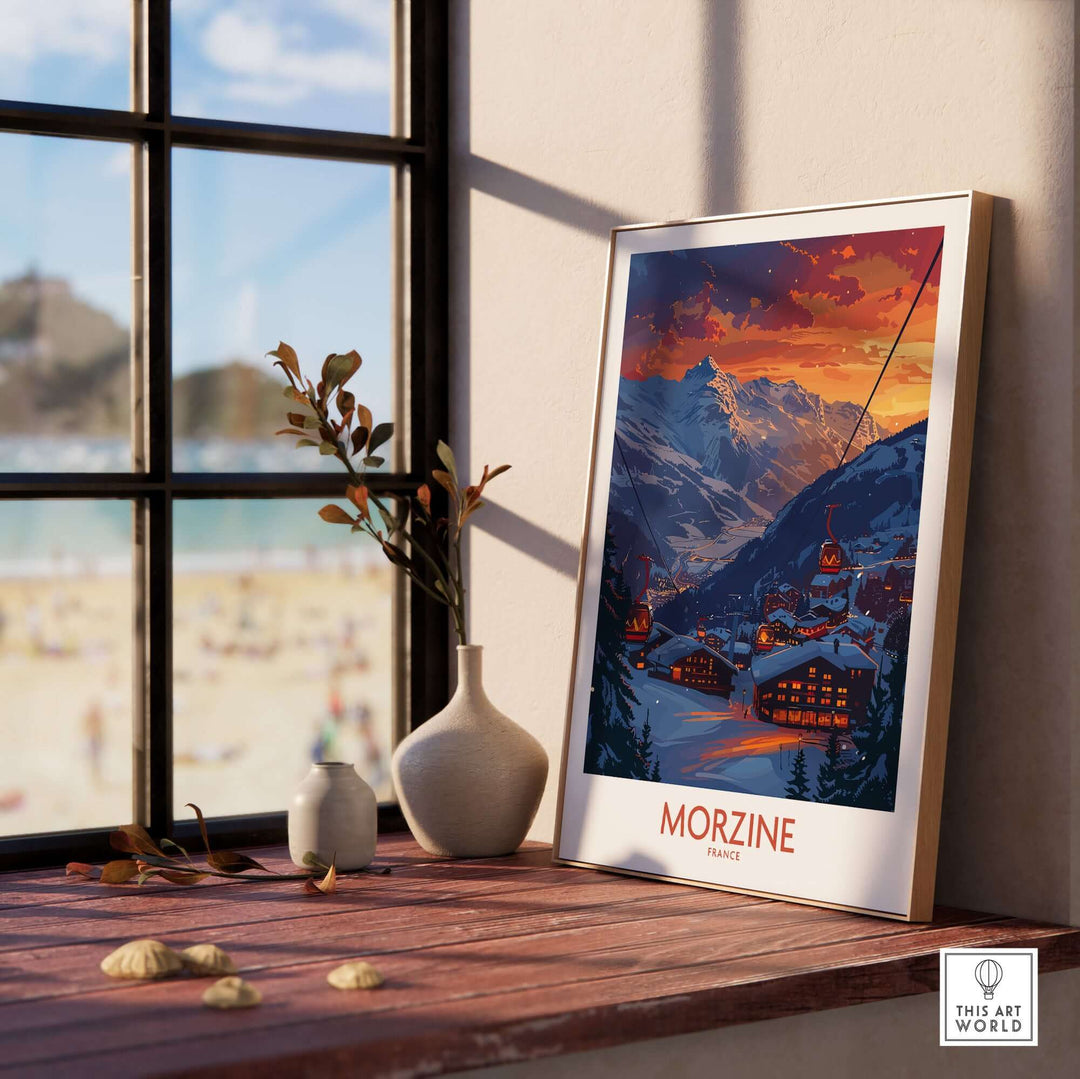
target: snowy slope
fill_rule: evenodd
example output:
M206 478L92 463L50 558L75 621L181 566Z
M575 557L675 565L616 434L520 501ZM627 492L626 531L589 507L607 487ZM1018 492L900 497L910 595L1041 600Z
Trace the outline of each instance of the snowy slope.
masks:
M926 425L925 420L873 445L840 468L823 474L785 506L761 536L742 547L733 562L723 567L692 601L676 599L663 612L664 621L677 627L696 615L695 611L724 610L726 597L734 593L748 596L760 591L765 582L775 578L805 587L816 570L819 545L825 538L824 526L828 504L838 505L832 516L832 530L852 554L856 538L869 534L881 551L874 558L893 557L902 542L891 538L894 533L913 539L917 531L924 461Z
M745 383L714 368L708 356L678 382L657 376L641 381L621 379L616 425L619 442L613 460L611 509L617 542L623 550L651 543L642 525L638 498L660 542L666 544L663 557L674 563L690 541L708 543L729 529L756 518L768 519L808 484L837 463L854 429L862 408L850 402L825 402L793 381L778 384L764 377ZM852 446L851 457L882 436L882 431L871 416L865 417ZM623 460L634 475L637 497L631 487Z

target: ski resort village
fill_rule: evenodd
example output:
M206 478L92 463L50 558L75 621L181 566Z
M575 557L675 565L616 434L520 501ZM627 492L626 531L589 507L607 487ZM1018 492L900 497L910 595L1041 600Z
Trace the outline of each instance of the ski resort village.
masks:
M586 772L884 810L893 809L916 556L925 420L892 434L854 405L829 405L799 386L760 379L745 385L717 370L708 358L679 381L652 379L626 384L620 401L608 515L604 573L599 607ZM664 399L653 413L688 420L692 427L646 420L648 397ZM837 462L858 423L846 461ZM710 535L702 521L721 522ZM738 487L717 474L742 479Z

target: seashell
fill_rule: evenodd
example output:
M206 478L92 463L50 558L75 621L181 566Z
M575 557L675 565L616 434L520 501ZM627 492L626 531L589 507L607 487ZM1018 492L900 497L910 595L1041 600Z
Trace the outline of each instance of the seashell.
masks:
M107 975L115 978L147 980L169 977L178 973L183 965L180 958L174 951L158 941L147 939L139 939L124 944L101 960L100 969Z
M230 1009L254 1007L261 1003L262 997L260 991L236 975L222 978L206 989L202 996L203 1004L209 1007L221 1009Z
M196 976L217 976L237 974L237 969L227 953L215 944L207 943L192 946L181 951L179 956L185 968Z
M327 976L327 980L330 985L340 990L361 989L375 989L383 984L384 978L372 964L364 961L354 961L343 964L331 971Z

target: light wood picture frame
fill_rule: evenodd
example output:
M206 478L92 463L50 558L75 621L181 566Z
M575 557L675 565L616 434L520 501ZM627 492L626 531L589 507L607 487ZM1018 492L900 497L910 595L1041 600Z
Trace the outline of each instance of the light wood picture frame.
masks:
M612 229L555 841L559 862L919 921L931 919L991 217L992 197L971 191Z

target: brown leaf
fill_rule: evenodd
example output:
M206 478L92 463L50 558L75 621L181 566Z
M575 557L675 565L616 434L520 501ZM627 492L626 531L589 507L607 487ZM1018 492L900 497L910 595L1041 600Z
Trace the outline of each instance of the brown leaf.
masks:
M329 523L348 524L353 524L354 520L345 510L338 506L333 504L328 504L317 511L320 518Z
M214 853L207 858L207 862L214 868L223 872L241 872L251 869L257 869L267 871L266 867L254 859L240 852L230 851L220 851Z
M112 860L102 867L100 879L103 884L119 884L124 883L138 876L140 872L139 865L134 859Z
M290 435L302 437L306 437L306 431L288 427L287 428L281 429L275 432L275 435Z
M187 803L185 807L192 809L197 818L200 831L204 846L208 856L212 853L204 818L201 809L193 803Z
M411 563L408 557L401 548L383 539L382 544L382 548L389 561L393 564L407 569L411 569Z
M477 500L469 503L462 513L459 521L459 525L464 524L467 520L477 509L482 508L485 504L482 500Z
M370 515L368 503L369 489L363 485L350 485L347 489L347 495L350 501L357 507L360 512L360 517L365 520L369 519Z
M377 425L371 432L368 449L368 453L372 454L392 437L394 432L394 427L393 423L385 422Z
M169 870L161 869L156 871L162 878L172 883L180 885L195 885L207 878L209 874L202 872L182 870Z
M304 427L306 417L303 413L293 412L287 412L287 418L288 422L293 425L299 427Z
M431 492L428 484L422 484L418 489L416 495L417 500L426 512L430 514L431 500Z
M358 424L370 432L374 425L371 411L365 405L357 403L356 408L356 420Z
M78 876L87 879L94 879L96 871L92 865L86 863L76 862L69 862L66 867L65 872L65 876Z
M327 873L321 881L311 879L304 881L304 891L308 894L329 894L337 891L336 856L332 861Z
M364 448L369 434L369 429L365 426L361 425L353 432L351 442L353 455L357 454Z
M320 392L320 396L324 391L327 395L335 388L344 386L360 367L361 357L353 350L346 354L334 355L329 356L324 364L322 374L324 388Z
M352 412L355 406L355 396L350 392L342 389L337 393L336 404L339 412L343 418L348 414Z
M456 499L457 495L457 489L450 474L445 471L436 469L432 471L432 478L444 488L447 490L451 497Z
M287 373L291 372L298 380L301 375L298 357L294 349L290 346L283 342L279 342L278 348L267 353L267 355L278 357L274 366L281 366Z
M142 826L135 824L129 824L123 826L110 834L109 842L113 849L125 853L152 854L164 857L163 853Z
M508 464L503 464L490 471L487 477L488 482L501 474L507 471L512 467ZM486 465L485 470L486 472Z
M436 447L436 453L450 475L454 478L455 482L457 478L456 463L455 457L452 450L445 441L439 440Z

